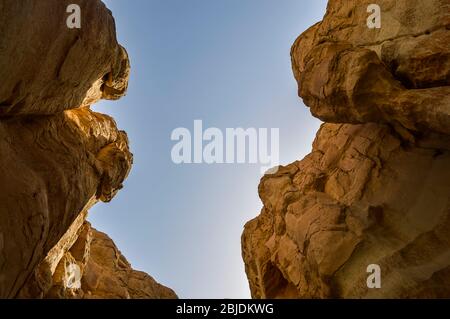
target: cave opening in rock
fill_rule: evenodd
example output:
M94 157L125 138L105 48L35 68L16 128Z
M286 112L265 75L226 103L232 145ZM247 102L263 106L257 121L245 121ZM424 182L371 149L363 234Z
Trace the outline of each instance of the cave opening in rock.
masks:
M298 291L295 285L288 281L283 275L279 268L271 262L266 266L263 278L263 283L265 294L264 298L271 299L282 299L284 298L289 299L298 298Z

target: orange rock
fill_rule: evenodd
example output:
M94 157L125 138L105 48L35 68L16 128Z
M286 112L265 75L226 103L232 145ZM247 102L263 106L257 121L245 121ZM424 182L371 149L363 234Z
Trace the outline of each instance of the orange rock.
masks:
M80 29L68 29L65 22L67 3L59 0L33 1L0 0L0 77L2 81L0 88L0 195L0 298L40 298L47 297L70 298L83 296L78 284L85 282L83 275L93 278L91 266L96 259L97 235L91 245L90 233L85 222L88 209L98 201L110 201L121 187L131 168L132 160L126 133L119 130L111 117L91 111L89 106L100 99L117 99L126 94L130 65L126 51L117 43L114 20L110 12L100 0L81 0L77 2L84 13L90 13ZM112 290L108 296L121 297L174 297L173 292L165 289L148 276L133 271L128 264L126 277L119 277L131 286L120 286L124 293ZM113 276L109 280L118 284L115 259L110 261L110 271L103 263L98 263L104 272L98 284L107 282L105 274ZM73 277L79 271L83 278Z
M328 122L321 127L314 142L312 152L302 160L280 169L276 174L263 176L258 191L264 205L260 215L246 224L242 239L242 250L252 294L254 298L393 298L450 297L450 82L449 15L438 0L422 2L381 0L377 2L381 9L381 29L368 29L366 8L373 1L346 1L330 0L324 20L303 33L294 44L291 52L293 71L299 86L299 94L314 116ZM381 289L372 289L367 286L368 265L379 265L381 270Z

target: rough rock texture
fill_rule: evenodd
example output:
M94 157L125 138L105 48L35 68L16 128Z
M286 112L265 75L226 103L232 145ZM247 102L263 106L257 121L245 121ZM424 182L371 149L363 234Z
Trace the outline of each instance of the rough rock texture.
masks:
M252 294L256 298L450 298L450 94L450 0L415 1L399 0L380 0L382 29L369 29L366 24L368 5L374 1L346 1L330 0L324 20L303 33L294 44L291 54L294 74L299 84L299 94L314 115L325 121L315 139L312 152L304 159L282 168L277 173L264 176L259 187L259 193L264 205L261 214L246 225L242 238L243 256ZM367 266L376 263L381 267L381 289L368 289L367 284Z
M92 247L89 241L80 244L80 238L86 238L87 231L85 221L88 209L98 201L110 201L121 187L131 167L132 159L125 132L119 131L112 117L91 111L89 106L100 99L117 99L126 93L130 67L127 53L116 41L114 20L110 12L100 0L59 0L0 0L0 92L0 298L28 297L32 298L45 297L55 285L71 286L75 284L73 274L75 268L70 266L76 261L82 271L95 263L109 268L108 254L102 254L96 243L98 236L94 236ZM115 281L125 278L124 284L130 291L128 295L117 291L105 292L104 297L153 297L170 295L153 281L142 275L136 275L127 264L125 276L111 266L110 280ZM67 5L78 3L82 11L82 29L70 29L66 27ZM94 289L93 294L98 297L103 295Z
M117 248L113 242L106 234L99 232L91 227L89 223L85 222L81 229L77 240L74 244L61 260L54 275L53 286L46 295L47 298L83 298L87 299L100 298L147 299L145 298L158 299L168 299L177 298L176 294L170 289L159 284L151 277L145 273L133 270L130 264ZM81 276L70 276L70 265L78 265ZM68 285L65 281L71 278L75 278L76 284ZM75 288L67 289L68 286Z

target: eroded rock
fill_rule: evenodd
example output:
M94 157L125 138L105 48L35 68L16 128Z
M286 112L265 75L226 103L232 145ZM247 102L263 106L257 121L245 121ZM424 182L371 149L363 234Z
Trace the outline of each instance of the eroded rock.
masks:
M90 230L86 230L86 218L89 208L99 201L110 201L121 187L131 168L132 160L126 133L117 129L115 121L109 116L91 111L90 105L100 99L117 99L124 95L127 89L130 66L127 53L116 41L114 20L110 12L100 0L77 0L83 13L82 29L69 29L66 25L66 7L75 1L55 0L37 1L0 0L0 77L2 81L0 88L0 240L0 298L41 298L49 295L66 298L78 296L66 293L67 287L78 288L83 280L76 273L84 275L91 256ZM141 286L135 283L129 296L149 296L148 289L160 289L156 284L142 276Z
M304 159L282 168L275 174L264 176L259 187L259 193L264 205L261 214L246 225L242 238L243 256L252 294L256 298L399 298L450 297L450 100L449 1L377 1L382 11L382 29L368 29L366 23L368 1L344 1L330 0L324 20L310 28L297 39L291 51L294 75L299 85L299 94L314 116L325 121L318 133L311 153ZM370 289L367 284L367 267L372 264L380 265L382 282L381 289Z
M52 276L52 287L47 290L45 297L49 298L110 299L170 299L177 298L176 294L170 289L159 284L150 276L145 273L133 270L130 264L107 235L92 228L89 223L85 222L79 231L78 239L60 261Z
M299 94L310 108L313 115L327 122L340 123L365 123L370 122L399 124L411 130L423 132L429 130L449 134L450 110L450 49L447 44L450 40L448 29L450 25L449 2L436 0L423 2L397 1L386 0L376 2L382 8L382 27L378 29L370 29L366 27L367 7L371 1L350 1L344 5L337 1L329 1L327 12L322 22L315 25L299 37L293 46L291 54L294 74L299 84Z

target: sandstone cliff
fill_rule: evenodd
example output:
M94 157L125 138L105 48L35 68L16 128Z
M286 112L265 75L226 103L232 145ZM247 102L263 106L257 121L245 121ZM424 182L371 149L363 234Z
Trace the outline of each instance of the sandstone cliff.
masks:
M256 298L415 298L450 297L450 46L450 0L415 1L403 0L376 0L381 9L381 29L369 29L366 23L368 5L374 1L348 1L330 0L323 21L311 27L296 40L291 52L293 71L299 86L299 94L314 116L325 121L314 140L312 152L304 159L282 168L275 174L264 176L258 189L264 205L261 214L246 225L242 238L243 256L252 294ZM380 265L382 288L372 289L367 286L367 265Z
M117 43L114 20L110 12L100 0L80 0L76 1L52 0L41 1L29 0L0 0L0 99L0 259L0 298L80 297L155 298L175 297L173 291L158 284L148 275L134 271L107 236L91 229L85 221L88 209L98 201L110 201L121 187L131 167L132 159L125 132L119 131L112 117L90 111L90 105L101 99L118 99L126 92L130 67L126 51ZM66 7L76 2L82 9L82 28L68 29Z

